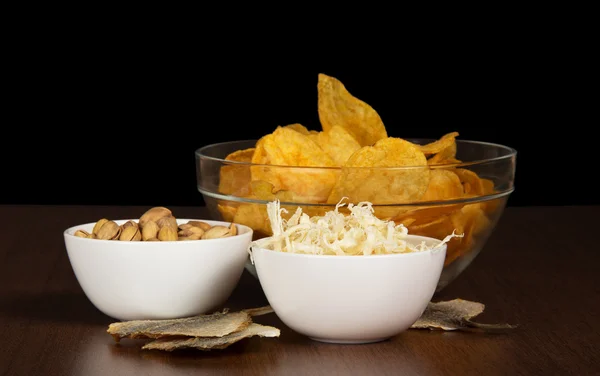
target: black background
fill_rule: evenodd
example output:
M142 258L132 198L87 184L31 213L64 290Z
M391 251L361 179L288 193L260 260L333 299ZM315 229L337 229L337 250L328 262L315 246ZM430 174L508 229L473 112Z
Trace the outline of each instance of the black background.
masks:
M589 117L595 89L578 68L580 56L565 62L564 55L551 49L540 50L526 44L503 49L480 50L469 55L393 55L358 61L347 55L332 60L306 52L283 56L231 51L226 55L213 51L172 49L137 51L128 47L81 48L67 51L37 47L15 60L3 131L1 204L202 205L204 201L196 188L194 151L213 142L258 138L278 126L298 122L312 129L319 129L317 106L317 74L321 72L339 78L352 94L370 104L381 116L391 136L437 138L450 131L459 131L459 138L506 144L518 150L515 190L509 201L509 206L599 204L595 180L598 155L595 131L598 116Z

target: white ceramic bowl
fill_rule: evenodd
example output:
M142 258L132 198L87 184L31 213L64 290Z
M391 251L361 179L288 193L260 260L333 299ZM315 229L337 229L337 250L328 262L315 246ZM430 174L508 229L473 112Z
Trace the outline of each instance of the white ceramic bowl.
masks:
M120 320L180 318L205 313L217 308L227 300L238 283L248 256L247 250L252 238L252 228L238 224L238 235L227 238L184 241L129 242L123 241L90 239L73 236L76 230L92 231L94 222L71 227L64 231L64 240L69 259L75 275L83 291L94 306L108 316ZM199 219L212 225L230 226L228 222ZM179 224L193 219L177 219ZM129 220L114 220L119 225Z
M252 256L259 280L268 302L282 322L295 331L318 341L337 343L363 343L376 342L388 339L408 329L420 317L433 296L442 271L446 250L445 245L433 251L403 254L362 256L332 256L285 253L252 247ZM425 242L429 245L439 244L439 240L420 236L408 235L408 242Z

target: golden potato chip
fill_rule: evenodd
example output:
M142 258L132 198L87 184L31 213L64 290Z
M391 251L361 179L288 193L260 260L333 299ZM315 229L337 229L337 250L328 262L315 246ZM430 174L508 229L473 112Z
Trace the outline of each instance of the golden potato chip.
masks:
M466 195L477 196L484 194L484 187L482 182L478 175L474 172L470 170L462 168L457 168L453 170L459 178L464 187L464 191Z
M431 237L441 240L451 233L455 230L451 220L449 216L443 216L437 218L430 222L422 224L416 225L407 226L410 234Z
M223 194L238 196L247 196L249 187L248 186L251 178L250 165L236 164L231 164L223 165L220 169L219 192ZM226 156L225 160L228 161L250 163L254 154L255 148L247 148L249 149L240 150L233 152Z
M480 179L482 186L483 190L483 194L488 195L488 194L492 194L495 192L494 183L493 181L489 179L482 178Z
M274 132L261 138L256 145L256 150L253 157L253 163L267 164L272 166L253 166L251 172L253 180L264 180L274 185L274 192L281 190L290 190L303 197L309 198L311 202L325 202L337 178L337 171L333 169L311 169L305 167L334 167L335 163L319 146L307 136L289 127L278 127ZM278 167L276 166L301 166L306 168Z
M250 197L255 199L271 201L274 200L275 196L273 192L274 188L274 185L266 181L262 180L253 180L250 184L251 189L251 193Z
M253 229L253 240L272 235L272 232L265 205L250 203L244 203L239 206L234 217L233 222L245 225Z
M328 131L317 132L316 140L319 145L334 161L337 166L342 166L355 151L361 148L361 146L355 138L343 127L336 125L327 130Z
M254 147L250 148L235 151L226 156L225 160L248 163L251 162L255 149Z
M489 229L491 228L492 223L483 210L481 203L475 203L463 206L461 210L454 213L451 216L452 223L458 234L459 228L464 235L461 239L460 237L458 247L447 253L445 265L448 265L464 254L471 251L475 248L476 236L487 234Z
M438 153L447 148L452 146L455 142L455 138L460 134L457 132L451 132L441 137L440 139L425 145L417 145L422 152L426 155L430 155Z
M293 123L295 124L291 124L284 126L287 128L289 128L297 131L302 134L307 135L309 135L310 131L304 126L303 125L298 123Z
M387 132L382 120L377 112L368 104L350 94L343 84L336 78L322 74L318 74L318 114L322 128L325 132L337 125L342 127L352 134L361 146L371 146L377 141L387 137Z
M436 153L428 159L428 164L431 165L448 164L452 164L461 163L461 161L456 158L457 149L457 145L455 139L452 139L452 143L437 153Z
M484 232L490 227L491 223L489 219L486 215L482 208L480 203L475 203L473 204L466 205L460 210L464 217L463 222L465 225L465 231L471 231L472 236L477 236Z
M414 218L413 224L418 225L430 222L441 216L448 215L456 211L461 209L464 204L439 204L441 205L429 206L410 206L410 209L403 212L399 213L391 219L397 223L402 223L407 218Z
M435 201L452 199L462 197L464 193L463 186L458 176L452 170L435 169L430 172L429 184L426 193L421 197L421 201Z
M378 141L372 146L366 146L353 153L343 167L341 175L328 200L329 203L337 203L344 197L348 198L350 202L368 201L374 204L389 204L409 202L417 200L424 194L427 189L429 181L429 171L425 157L415 145L405 140L398 138L389 137ZM405 167L410 166L415 168L401 168L393 170L387 169L378 169L378 167Z
M219 203L218 202L217 207L218 211L220 212L222 217L223 221L229 222L233 222L235 215L236 214L238 205L236 203L235 205L230 202L223 201Z

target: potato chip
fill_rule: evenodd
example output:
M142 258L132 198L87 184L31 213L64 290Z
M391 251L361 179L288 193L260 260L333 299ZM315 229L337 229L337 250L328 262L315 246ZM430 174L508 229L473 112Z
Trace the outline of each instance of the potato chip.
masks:
M488 195L488 194L492 194L495 192L494 183L493 181L489 179L482 178L480 179L482 186L483 190L483 194Z
M301 196L308 198L312 202L325 202L337 178L337 170L320 168L316 169L304 168L291 169L287 168L280 168L276 166L329 167L335 166L335 162L313 141L308 136L288 127L278 127L274 132L261 138L257 143L253 159L254 163L270 164L274 166L253 166L251 170L253 180L264 180L274 185L274 192L281 190L290 190Z
M238 208L235 214L233 222L243 224L253 229L253 239L256 239L271 235L272 232L265 205L250 203L242 203Z
M445 265L448 265L461 256L475 249L475 244L478 235L487 235L492 224L490 220L483 209L482 203L475 203L463 206L460 211L454 212L451 216L452 223L457 232L464 234L463 238L459 239L459 244L457 248L447 253Z
M481 203L482 209L487 213L485 214L491 215L495 213L498 208L502 203L501 197L496 199L489 200ZM496 193L495 185L493 181L489 179L481 178L481 181L483 189L483 195L490 195Z
M428 165L452 164L461 163L461 161L456 158L457 149L457 145L455 139L452 139L452 143L437 153L436 153L428 159Z
M342 166L354 152L361 148L361 146L355 138L343 127L336 125L327 130L328 131L317 132L316 140L319 145L334 161L337 166Z
M430 155L438 153L447 148L452 146L455 142L455 138L460 134L457 132L453 132L446 134L440 138L440 139L425 145L417 145L422 152L426 155Z
M462 197L464 193L463 186L458 176L452 170L439 169L435 169L430 172L429 184L426 193L421 197L421 201L433 201L454 199Z
M248 197L256 199L269 201L274 200L275 196L273 192L274 190L274 185L266 181L262 180L253 180L250 184L250 189L251 195Z
M458 168L453 170L458 176L460 180L463 185L465 194L473 196L478 196L484 194L484 187L482 182L478 175L474 172L470 170L462 168Z
M430 222L417 225L413 225L407 226L410 234L431 237L441 240L445 238L449 234L455 231L453 224L449 216L443 216L437 218Z
M234 204L230 202L222 201L221 202L217 204L217 209L221 214L223 222L224 221L229 222L233 222L235 214L237 211L238 204Z
M295 124L291 124L284 126L287 128L289 128L295 130L300 133L305 135L309 135L310 131L304 126L303 125L298 123L293 123Z
M249 148L235 151L226 156L225 160L239 162L250 163L255 150L254 146L253 148Z
M420 199L427 189L429 181L429 171L425 157L415 145L405 140L398 138L389 137L378 141L372 146L365 146L354 153L343 166L341 175L328 200L329 203L338 203L343 197L347 197L350 202L368 201L374 204L391 204L409 202ZM387 169L378 169L378 167L406 167L411 165L411 168L401 168L393 170Z
M250 166L248 165L232 163L233 164L225 164L220 168L219 193L237 196L244 196L248 194L248 183L250 182L251 176ZM250 163L254 154L255 148L247 148L249 149L239 150L227 155L225 159L226 161Z
M318 112L321 125L323 130L326 131L337 125L342 127L352 134L361 146L370 146L379 140L387 137L387 132L382 120L377 112L369 105L363 101L353 96L338 79L322 74L318 74Z
M441 216L448 215L456 211L461 209L464 204L439 204L441 205L429 206L412 206L404 212L399 213L394 217L390 219L394 220L397 223L401 223L407 218L414 218L413 224L417 225L430 222Z

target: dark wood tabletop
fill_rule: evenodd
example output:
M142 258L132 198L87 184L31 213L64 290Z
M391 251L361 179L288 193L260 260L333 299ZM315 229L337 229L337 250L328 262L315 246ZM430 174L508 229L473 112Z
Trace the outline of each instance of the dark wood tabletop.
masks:
M70 206L6 206L0 206L1 227L0 266L0 375L169 375L216 374L278 375L600 375L600 207L508 207L482 252L458 278L434 297L434 301L462 298L484 303L486 310L476 319L480 322L517 324L517 328L501 334L462 332L447 332L411 329L387 341L372 344L340 345L315 342L290 330L273 314L255 317L256 322L281 328L279 338L248 338L222 350L203 351L191 350L168 352L142 350L138 340L123 341L118 345L106 331L109 324L116 321L97 310L84 295L72 271L64 244L62 232L68 227L101 219L137 218L148 207ZM268 304L257 280L245 271L227 306L233 309L257 307ZM207 218L207 211L202 207L170 207L181 218Z

